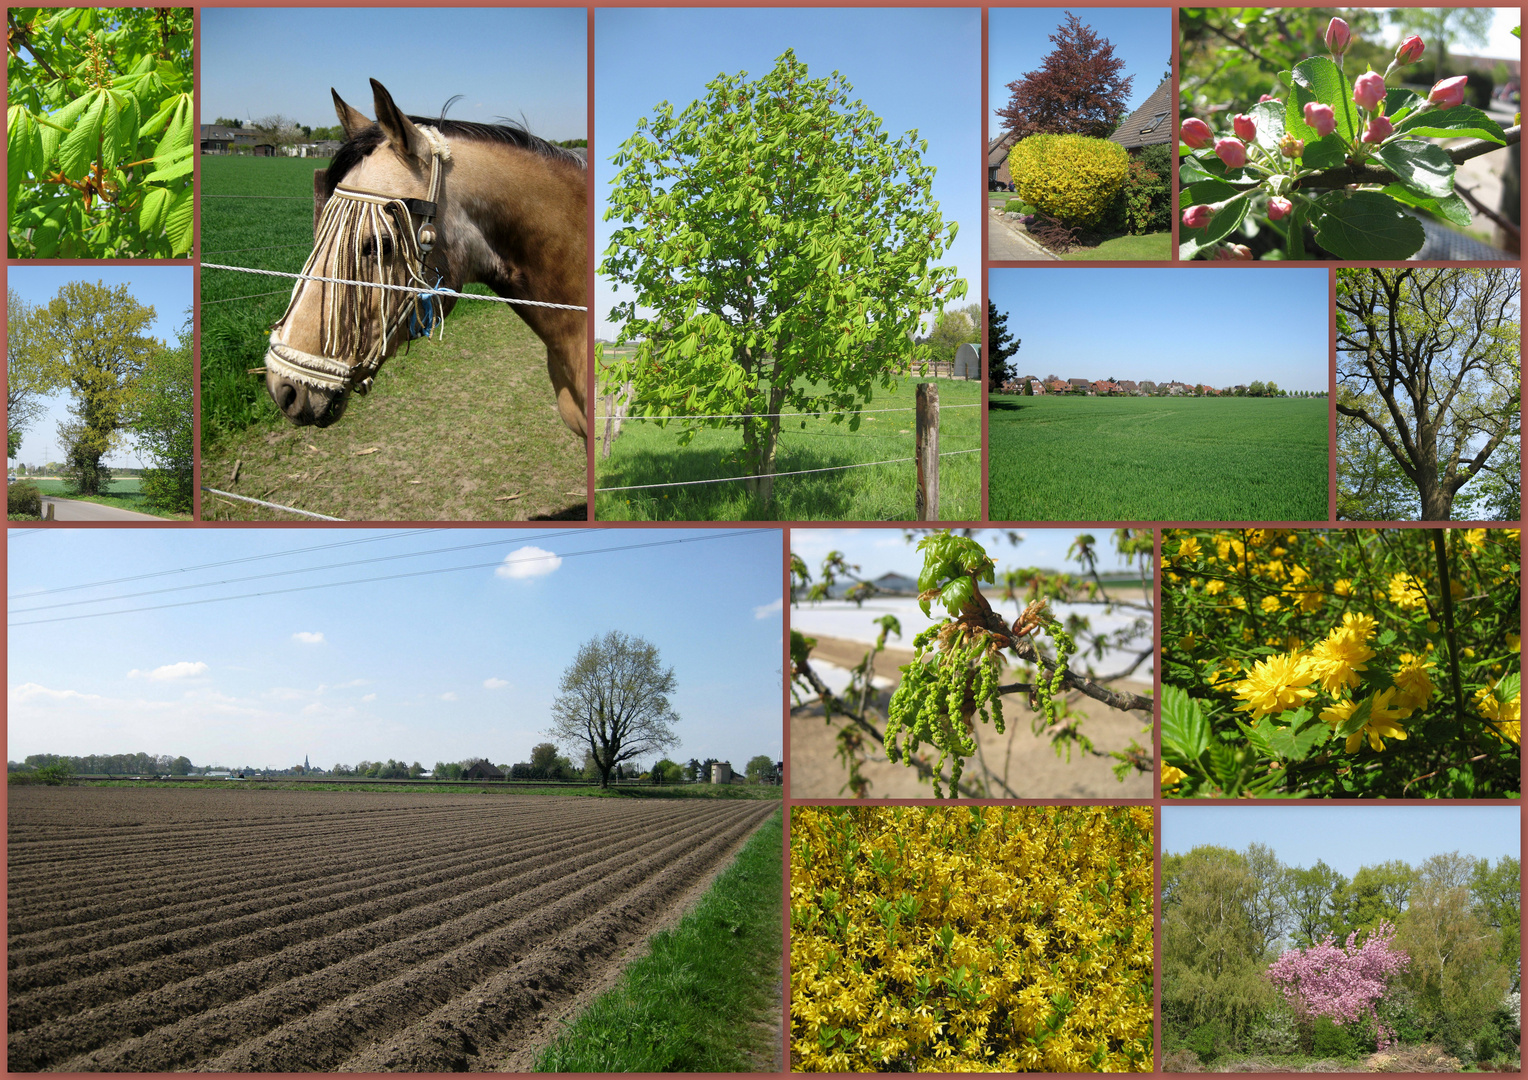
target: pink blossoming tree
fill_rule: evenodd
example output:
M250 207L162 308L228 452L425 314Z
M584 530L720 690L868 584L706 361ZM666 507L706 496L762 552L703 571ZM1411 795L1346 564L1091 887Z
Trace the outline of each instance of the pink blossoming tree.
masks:
M1298 1016L1326 1016L1339 1025L1368 1017L1375 1025L1380 1050L1390 1043L1390 1034L1380 1023L1375 1003L1384 995L1391 977L1409 965L1410 957L1392 945L1396 929L1384 921L1370 931L1361 946L1356 943L1358 932L1350 935L1345 946L1338 946L1330 935L1310 947L1287 951L1269 966L1265 976L1279 988Z

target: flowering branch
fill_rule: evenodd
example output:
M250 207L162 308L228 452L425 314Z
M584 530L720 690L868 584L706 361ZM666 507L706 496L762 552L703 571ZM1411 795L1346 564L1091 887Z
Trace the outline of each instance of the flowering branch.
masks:
M1302 189L1313 188L1327 189L1357 184L1373 184L1386 185L1395 182L1395 176L1388 169L1368 164L1361 164L1336 168L1302 178L1295 186ZM1505 144L1483 139L1474 139L1446 152L1456 166L1488 152L1520 144L1521 125L1504 129Z

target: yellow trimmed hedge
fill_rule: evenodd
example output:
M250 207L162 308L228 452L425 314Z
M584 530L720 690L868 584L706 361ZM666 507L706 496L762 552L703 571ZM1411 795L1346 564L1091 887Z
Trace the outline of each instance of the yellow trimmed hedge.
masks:
M1153 851L1150 807L835 807L794 807L791 817L791 1030L793 1070L809 1072L894 1071L1150 1071L1152 1067Z
M1057 135L1039 134L1020 140L1010 151L1009 166L1017 194L1047 215L1073 226L1091 227L1099 223L1115 201L1126 180L1129 158L1124 148L1113 141L1073 134Z

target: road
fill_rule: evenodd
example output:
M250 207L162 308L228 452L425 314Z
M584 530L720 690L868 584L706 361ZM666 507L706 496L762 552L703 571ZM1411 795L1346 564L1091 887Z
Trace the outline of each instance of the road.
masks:
M1002 216L988 212L988 259L992 262L1012 262L1059 261L1059 257L1042 246L1028 235L1009 226Z
M54 507L54 520L63 521L142 521L165 522L163 518L86 501L62 499L43 496L43 517L47 517L49 503Z

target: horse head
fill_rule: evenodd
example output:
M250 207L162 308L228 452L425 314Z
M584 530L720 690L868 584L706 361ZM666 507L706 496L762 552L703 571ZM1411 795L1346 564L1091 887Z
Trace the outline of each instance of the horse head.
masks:
M404 116L385 87L373 79L375 122L353 109L332 89L336 113L348 139L323 178L325 201L315 220L315 244L285 314L272 328L266 359L266 387L281 411L298 425L328 426L342 416L351 392L366 393L379 367L406 341L423 334L448 311L455 298L420 296L435 286L457 289L461 279L450 273L450 246L439 225L451 150L437 130ZM342 284L338 280L389 286Z

